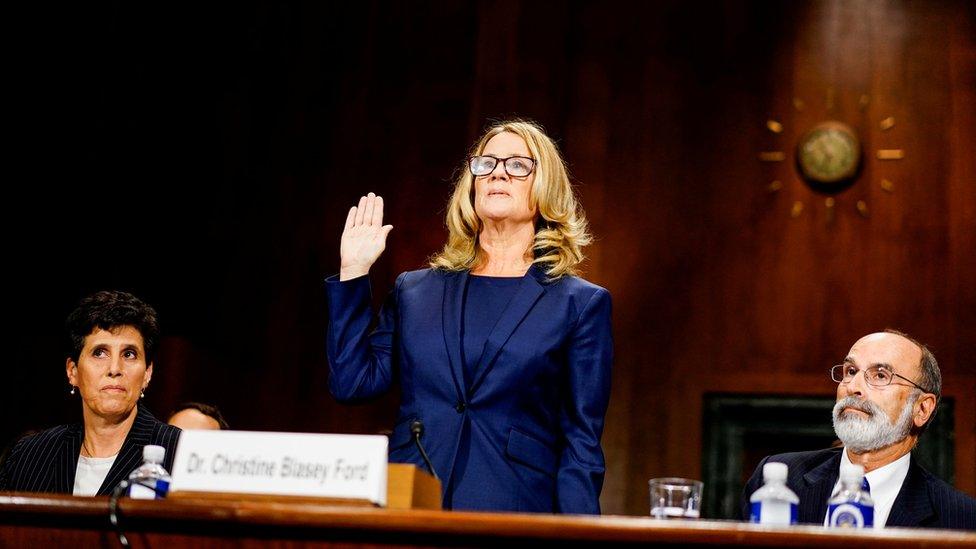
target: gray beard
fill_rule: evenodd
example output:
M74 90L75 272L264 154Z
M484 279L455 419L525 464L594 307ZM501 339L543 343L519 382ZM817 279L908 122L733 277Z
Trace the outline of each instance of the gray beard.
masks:
M836 434L848 449L857 453L872 451L891 445L906 438L913 427L912 416L913 406L919 395L914 391L904 406L897 420L893 424L888 415L876 404L868 400L849 396L838 401L833 408L833 425ZM868 417L853 415L842 416L841 411L848 406L868 413Z

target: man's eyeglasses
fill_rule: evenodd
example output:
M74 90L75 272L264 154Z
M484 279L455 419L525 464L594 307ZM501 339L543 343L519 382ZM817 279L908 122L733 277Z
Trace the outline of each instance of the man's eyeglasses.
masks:
M478 177L488 175L493 172L499 162L503 163L504 169L507 174L512 177L525 177L533 172L535 165L535 160L527 157L515 156L504 158L497 158L493 156L482 155L472 157L469 161L469 168L472 174Z
M892 371L888 368L882 365L874 365L863 370L866 383L874 387L884 387L890 385L894 377L900 378L922 391L926 393L932 393L911 380ZM840 364L832 367L830 370L832 380L836 382L845 384L850 383L860 370L852 364Z

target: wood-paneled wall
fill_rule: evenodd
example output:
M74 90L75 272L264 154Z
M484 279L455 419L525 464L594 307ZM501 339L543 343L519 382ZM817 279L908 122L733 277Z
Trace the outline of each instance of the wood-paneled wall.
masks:
M391 426L396 397L357 407L338 406L327 396L322 278L337 270L339 232L347 207L370 189L386 196L393 230L387 252L372 273L377 299L388 290L397 272L419 267L444 241L442 217L452 178L471 142L490 118L520 116L538 120L560 141L597 240L590 250L586 277L612 291L617 361L604 444L609 464L603 506L610 513L647 513L646 479L666 475L700 476L701 396L709 391L823 395L834 391L826 371L860 335L886 327L900 328L931 344L957 405L956 482L976 494L976 139L976 14L968 2L606 2L232 3L222 6L120 5L18 13L21 60L14 69L16 99L9 104L14 134L6 238L15 326L5 334L12 355L0 428L5 440L26 429L64 422L79 405L67 397L60 340L62 319L80 296L105 287L129 288L158 307L166 334L148 402L160 415L179 400L196 399L220 404L235 428L376 433ZM796 139L813 124L832 117L856 128L864 144L864 168L856 184L828 199L801 184L792 166ZM903 161L877 161L877 149L903 149ZM759 151L784 150L786 162L759 162ZM784 125L780 135L766 129L770 118ZM890 115L896 125L883 131L878 124Z

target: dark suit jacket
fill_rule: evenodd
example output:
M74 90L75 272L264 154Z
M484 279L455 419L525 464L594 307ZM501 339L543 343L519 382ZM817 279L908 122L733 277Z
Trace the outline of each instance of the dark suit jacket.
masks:
M470 384L466 383L461 360L462 304L468 273L425 269L401 274L381 311L376 329L369 333L372 316L368 277L340 282L333 276L326 283L330 317L327 345L331 368L330 391L339 401L354 401L379 396L399 381L402 402L390 442L390 461L424 465L409 433L411 420L420 419L426 428L422 441L443 484L446 508L599 514L599 497L606 469L600 441L609 398L612 349L610 296L606 290L573 276L549 281L542 270L533 266L520 282L515 294L489 335Z
M976 499L961 492L929 473L916 463L913 456L910 462L909 471L894 502L886 523L887 527L914 527L976 530ZM762 473L763 465L768 461L785 463L789 469L787 484L799 497L798 521L802 523L823 524L827 510L827 502L838 479L842 448L832 448L826 450L781 454L768 457L761 462L744 489L742 497L741 517L747 520L749 516L749 496L763 484Z
M77 465L84 434L83 424L72 424L55 427L34 435L26 437L17 442L0 470L0 490L72 494L73 490ZM181 430L177 428L160 422L143 406L138 406L136 417L116 459L96 495L108 495L121 480L126 479L131 472L142 463L143 446L151 444L163 446L166 450L164 466L170 472Z

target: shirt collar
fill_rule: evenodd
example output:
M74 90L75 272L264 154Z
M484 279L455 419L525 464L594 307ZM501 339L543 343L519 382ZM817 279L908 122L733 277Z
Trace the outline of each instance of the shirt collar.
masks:
M879 494L875 493L876 489L894 488L894 492L896 495L909 470L911 453L908 452L896 460L879 468L865 474L865 478L867 478L871 488L871 494L874 499ZM841 469L846 465L854 465L849 456L846 447L841 455Z

